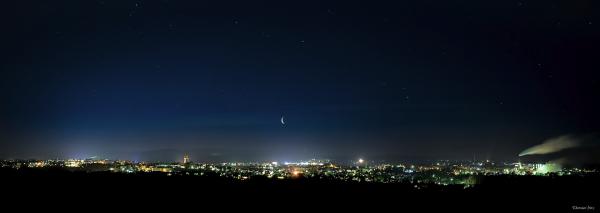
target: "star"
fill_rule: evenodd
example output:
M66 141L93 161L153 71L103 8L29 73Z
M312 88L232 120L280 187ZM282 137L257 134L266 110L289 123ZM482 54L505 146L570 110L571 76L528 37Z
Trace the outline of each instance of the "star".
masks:
M380 84L380 86L385 88L386 87L388 86L388 82L384 81L381 81Z
M271 35L265 32L261 32L261 35L266 38L270 38L271 36Z

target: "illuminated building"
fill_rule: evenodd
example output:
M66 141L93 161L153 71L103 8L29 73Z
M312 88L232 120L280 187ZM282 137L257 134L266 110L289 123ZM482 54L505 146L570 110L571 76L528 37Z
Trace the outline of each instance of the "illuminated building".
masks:
M186 164L186 163L190 163L190 159L188 155L186 154L185 154L183 159L183 163Z
M82 165L83 161L84 160L80 160L70 159L66 161L65 162L65 166L68 167L80 167Z

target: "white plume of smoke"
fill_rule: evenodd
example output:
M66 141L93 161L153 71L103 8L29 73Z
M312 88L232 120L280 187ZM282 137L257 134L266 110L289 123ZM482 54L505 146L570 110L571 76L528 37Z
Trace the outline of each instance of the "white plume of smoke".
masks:
M521 152L519 156L531 155L542 154L548 154L557 152L566 149L577 147L581 145L580 140L577 139L569 135L565 135L554 138L548 139L543 143L529 148Z

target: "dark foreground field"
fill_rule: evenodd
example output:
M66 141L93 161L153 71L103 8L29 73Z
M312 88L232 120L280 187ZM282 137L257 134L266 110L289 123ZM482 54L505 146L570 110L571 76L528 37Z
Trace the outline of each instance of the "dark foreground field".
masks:
M3 183L4 202L35 200L54 203L75 203L99 206L123 202L146 207L153 206L193 207L194 208L213 205L223 208L261 209L270 206L282 205L291 208L304 208L308 211L323 208L335 210L356 210L363 209L369 212L376 210L391 209L395 212L403 209L420 210L431 210L460 209L485 212L499 210L519 212L523 210L532 210L536 212L598 212L600 200L600 178L596 176L496 176L478 177L479 184L466 188L461 185L452 185L446 186L434 185L354 183L334 181L313 180L304 178L285 180L258 179L243 181L235 181L214 177L180 176L167 176L160 174L126 174L98 172L94 173L59 171L20 171L4 169L0 171Z

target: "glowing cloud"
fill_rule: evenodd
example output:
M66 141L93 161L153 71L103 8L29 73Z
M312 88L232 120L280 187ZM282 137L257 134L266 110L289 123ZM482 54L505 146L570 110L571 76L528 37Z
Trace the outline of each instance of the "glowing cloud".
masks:
M519 155L520 156L539 154L548 154L557 152L566 149L576 147L580 145L580 141L568 135L564 135L554 138L548 139L543 143L529 148L521 152Z

